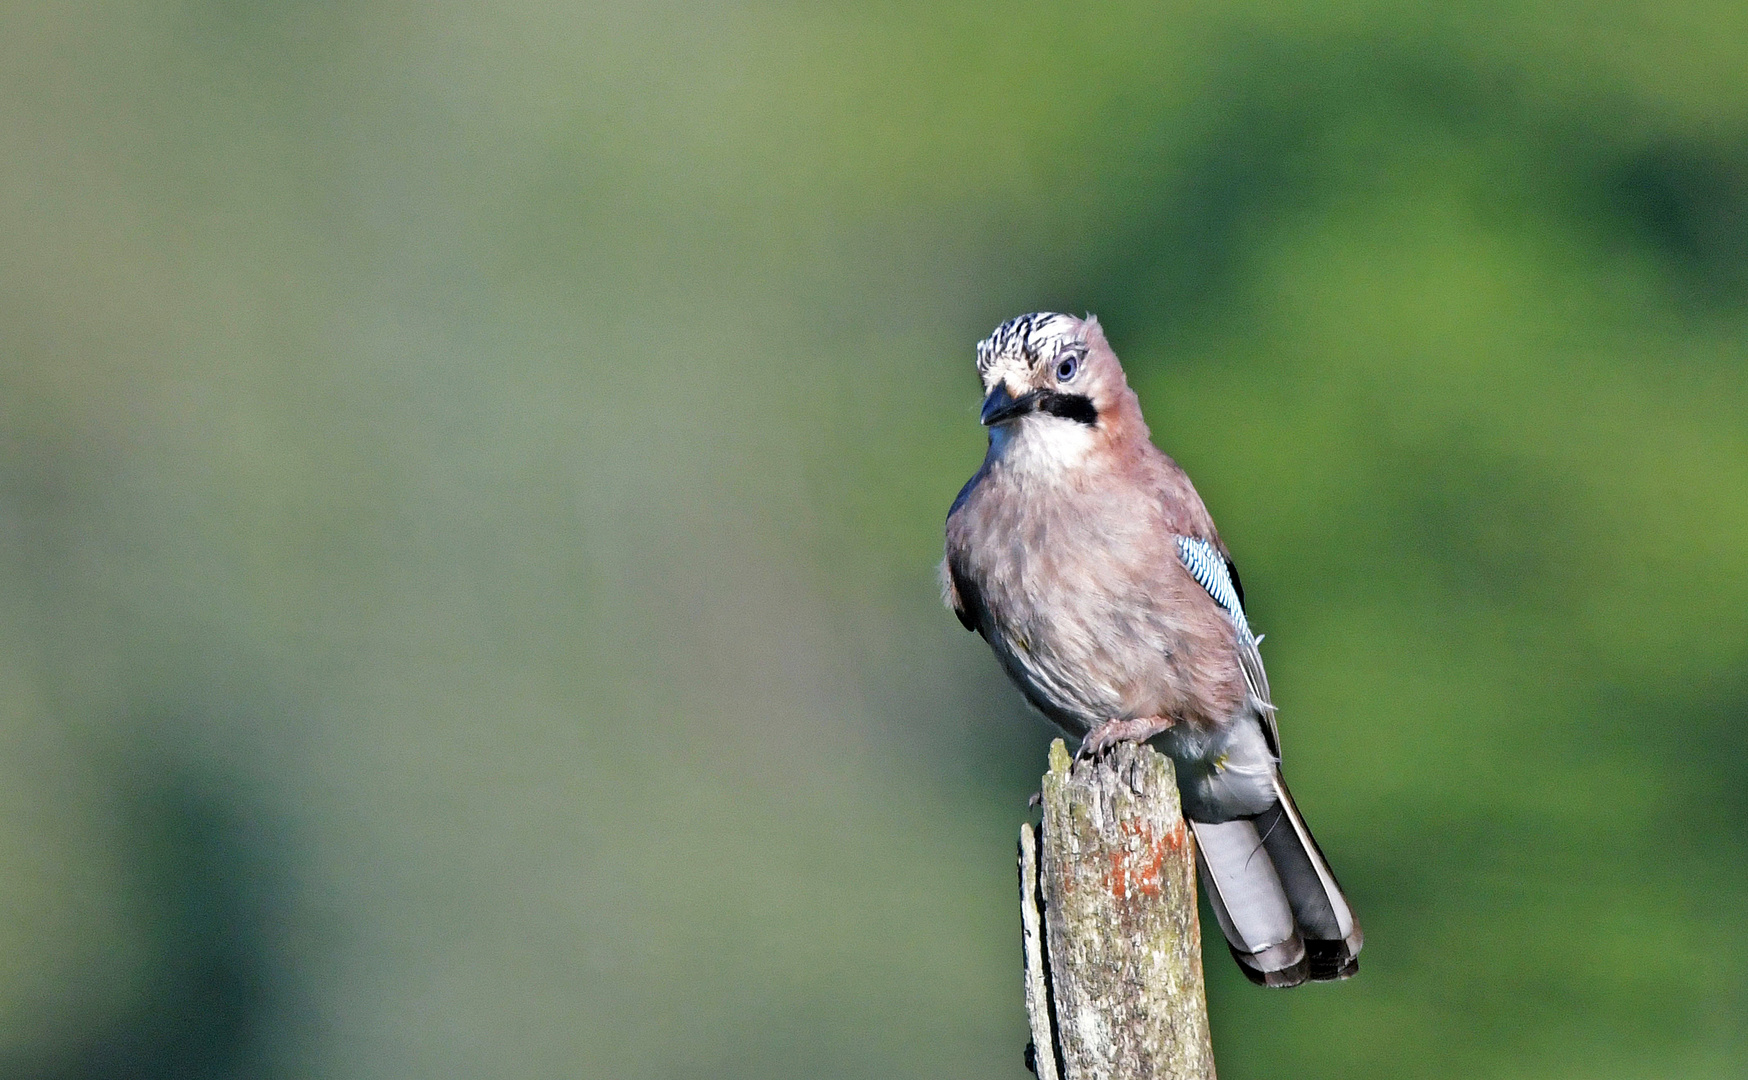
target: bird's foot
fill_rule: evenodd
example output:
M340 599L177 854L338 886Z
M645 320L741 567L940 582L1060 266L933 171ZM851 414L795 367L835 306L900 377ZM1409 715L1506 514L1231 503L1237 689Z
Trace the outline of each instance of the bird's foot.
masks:
M1149 717L1130 719L1104 721L1092 728L1083 739L1075 754L1074 760L1095 759L1117 743L1123 741L1143 741L1171 726L1171 722L1162 718Z

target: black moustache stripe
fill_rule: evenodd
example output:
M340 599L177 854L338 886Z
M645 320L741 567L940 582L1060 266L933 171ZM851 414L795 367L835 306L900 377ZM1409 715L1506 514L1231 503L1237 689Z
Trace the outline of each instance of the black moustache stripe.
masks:
M1098 418L1097 410L1089 397L1085 395L1054 392L1047 392L1041 395L1036 407L1040 411L1055 416L1071 420L1090 426L1096 426Z

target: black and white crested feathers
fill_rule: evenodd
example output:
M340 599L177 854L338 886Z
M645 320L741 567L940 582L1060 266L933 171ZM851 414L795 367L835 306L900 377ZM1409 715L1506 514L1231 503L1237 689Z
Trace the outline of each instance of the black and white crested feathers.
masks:
M1011 366L1029 372L1041 365L1053 365L1070 355L1083 356L1087 348L1079 320L1065 314L1046 312L1037 312L1014 317L1001 324L977 346L977 369L987 386L992 376Z

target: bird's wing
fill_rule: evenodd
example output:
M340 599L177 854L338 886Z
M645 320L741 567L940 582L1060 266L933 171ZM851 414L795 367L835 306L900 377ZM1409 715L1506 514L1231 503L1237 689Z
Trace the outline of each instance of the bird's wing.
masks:
M1235 627L1238 658L1249 692L1259 705L1272 752L1279 756L1279 739L1269 687L1255 636L1251 630L1243 609L1242 592L1235 566L1213 541L1178 534L1175 538L1179 559L1192 576L1231 619Z
M988 471L987 459L963 486L952 504L947 519L947 556L941 565L942 599L968 631L978 631L983 614L981 596L974 580L962 572L956 561L955 520Z
M981 615L981 598L974 583L960 574L950 556L942 564L943 599L967 631L978 631Z

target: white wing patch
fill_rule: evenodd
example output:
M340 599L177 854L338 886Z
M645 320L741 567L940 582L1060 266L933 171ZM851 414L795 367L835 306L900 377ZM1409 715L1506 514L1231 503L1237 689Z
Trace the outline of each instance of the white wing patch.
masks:
M1254 639L1230 576L1226 560L1216 548L1206 540L1179 535L1176 540L1179 557L1192 576L1233 619L1239 630L1241 640Z

